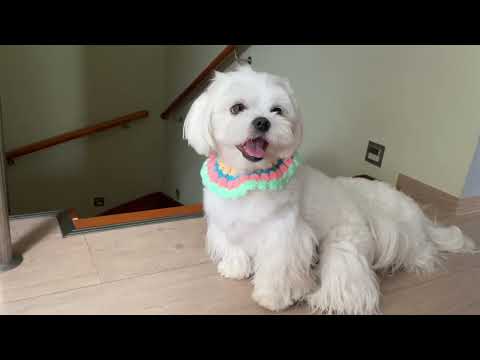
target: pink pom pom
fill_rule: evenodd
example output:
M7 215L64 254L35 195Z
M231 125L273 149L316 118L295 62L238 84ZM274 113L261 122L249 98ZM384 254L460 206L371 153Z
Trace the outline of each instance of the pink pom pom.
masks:
M270 173L269 176L270 180L277 180L281 175L281 174L278 169L277 171Z
M223 177L221 177L220 179L219 177L218 184L223 187L227 187L227 179Z
M237 186L238 186L249 180L247 176L242 176L236 179L237 183L238 181Z
M219 177L218 175L219 174L213 171L211 171L210 174L209 174L212 181L217 182Z

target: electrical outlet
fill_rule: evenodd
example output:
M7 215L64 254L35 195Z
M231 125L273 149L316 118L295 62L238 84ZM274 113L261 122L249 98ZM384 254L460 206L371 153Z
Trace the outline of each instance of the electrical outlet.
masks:
M104 197L95 197L93 200L95 208L96 207L100 207L104 206Z
M381 167L385 150L385 146L371 141L369 141L367 148L365 159L368 162L378 167Z
M175 190L176 196L176 200L180 200L180 190L178 188Z

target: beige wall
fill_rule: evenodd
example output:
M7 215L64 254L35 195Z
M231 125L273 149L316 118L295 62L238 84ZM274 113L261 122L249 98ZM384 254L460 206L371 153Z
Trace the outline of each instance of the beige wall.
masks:
M199 172L203 159L194 152L182 139L183 118L188 110L188 104L186 104L166 122L168 127L167 146L167 156L168 162L165 180L165 192L169 195L175 198L176 194L174 190L179 189L180 193L179 201L185 204L191 204L202 201L202 187ZM179 46L169 46L167 54L167 65L168 71L167 82L168 96L169 102L190 84L190 83L203 69L226 45L200 45L190 46L183 45Z
M173 99L190 84L193 79L203 70L205 66L209 64L217 54L223 50L226 45L173 45L175 46L167 46L166 65L168 69L167 84L167 96L170 103Z
M180 190L180 202L187 203L201 201L200 167L203 160L182 139L182 117L189 108L185 106L169 121L160 120L160 111L223 49L224 45L184 46L0 46L0 96L2 101L6 149L12 148L126 113L143 109L151 110L150 118L135 124L128 130L120 128L23 157L7 169L11 203L14 213L48 210L74 206L84 215L89 215L154 191L164 191L174 197L176 188ZM305 117L305 140L301 150L309 163L333 176L365 173L393 183L399 171L455 195L461 195L478 138L477 99L480 94L480 49L475 46L251 46L243 56L252 55L254 68L286 76L291 80ZM386 145L383 167L379 169L363 160L368 139ZM105 196L106 208L93 208L93 196Z
M461 196L469 166L472 160L480 128L478 99L480 95L480 47L476 46L251 46L244 56L252 55L254 68L289 77L305 116L305 140L301 150L307 162L333 176L350 176L364 173L395 184L399 171L456 196ZM186 200L200 199L197 173L202 160L181 140L181 124L170 123L169 128L169 142L170 156L182 154L182 166L170 173L169 188L195 186L195 195ZM207 55L213 58L220 48L205 46L182 50L169 65L170 89L175 88L175 81L182 73L182 85L188 76L191 80L206 62ZM378 168L364 161L366 147L369 140L385 144L386 150L382 168Z
M161 191L164 173L164 163L159 156L165 149L166 124L160 120L160 114L166 103L165 80L165 46L0 46L0 96L2 100L6 150L54 135L135 111L145 109L150 111L151 117L133 124L129 130L119 128L58 146L18 159L15 165L7 168L7 175L12 213L20 213L74 207L83 215L91 215L153 191ZM94 208L92 202L93 196L105 196L105 208Z

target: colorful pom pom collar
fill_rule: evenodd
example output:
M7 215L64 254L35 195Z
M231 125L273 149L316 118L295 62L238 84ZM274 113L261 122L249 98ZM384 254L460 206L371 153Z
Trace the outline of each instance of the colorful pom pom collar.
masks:
M275 165L267 169L257 170L249 174L237 175L235 170L222 163L215 155L211 155L204 163L201 169L201 177L204 186L221 197L231 199L236 199L244 196L249 192L255 190L281 190L286 186L296 173L298 166L301 162L298 153L292 157L285 160L280 159Z

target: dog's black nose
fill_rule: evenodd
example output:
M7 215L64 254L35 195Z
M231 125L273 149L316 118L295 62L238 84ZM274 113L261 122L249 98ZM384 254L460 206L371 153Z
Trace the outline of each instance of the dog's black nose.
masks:
M255 129L262 132L267 132L269 129L271 125L270 121L267 118L263 117L259 117L255 119L254 119L252 123Z

